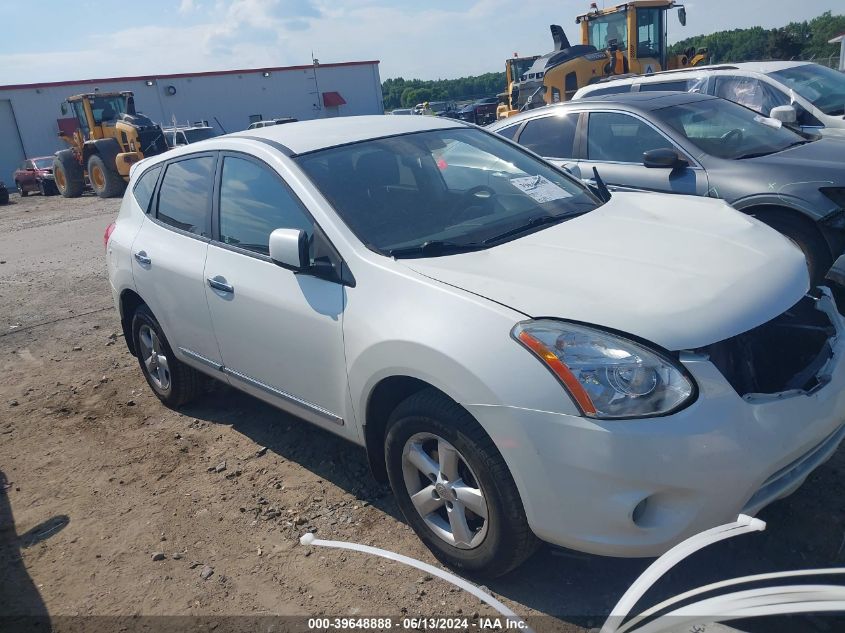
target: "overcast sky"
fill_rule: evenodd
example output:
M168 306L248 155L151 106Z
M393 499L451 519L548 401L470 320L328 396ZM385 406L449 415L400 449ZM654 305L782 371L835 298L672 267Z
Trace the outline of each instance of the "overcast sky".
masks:
M308 64L312 53L323 63L379 59L382 80L390 77L451 78L502 70L504 58L514 54L542 54L552 47L548 24L560 23L573 43L579 41L574 16L589 9L589 0L419 0L412 2L384 0L150 0L139 2L100 0L0 0L3 30L0 40L0 85L130 75L139 75ZM689 24L682 28L673 14L669 23L669 41L712 31L760 25L766 27L781 26L793 20L810 19L825 11L844 12L843 0L692 0L686 2Z

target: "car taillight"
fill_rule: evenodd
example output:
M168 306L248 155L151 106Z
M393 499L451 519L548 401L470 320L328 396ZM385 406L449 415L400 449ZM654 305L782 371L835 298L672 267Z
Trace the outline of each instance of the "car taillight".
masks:
M107 248L110 237L116 227L116 223L112 222L106 227L103 238L104 248L105 249Z

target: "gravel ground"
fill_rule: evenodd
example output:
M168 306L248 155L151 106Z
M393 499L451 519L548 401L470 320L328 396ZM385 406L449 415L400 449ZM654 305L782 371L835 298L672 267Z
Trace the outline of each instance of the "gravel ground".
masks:
M352 541L381 547L437 564L400 517L389 490L371 479L362 450L247 396L223 387L215 389L204 402L175 411L163 407L148 389L135 360L126 350L106 280L102 233L115 214L120 201L13 195L10 205L0 207L0 466L9 484L0 493L0 613L66 615L427 615L493 615L488 606L445 583L394 563L356 553L301 546L297 539L307 530L322 538ZM669 576L657 591L675 593L704 582L764 571L840 565L845 561L844 458L842 449L799 492L762 512L768 531L715 546L693 557ZM557 630L580 631L596 625L649 561L610 559L545 548L512 575L488 583L489 590L521 616L549 615Z

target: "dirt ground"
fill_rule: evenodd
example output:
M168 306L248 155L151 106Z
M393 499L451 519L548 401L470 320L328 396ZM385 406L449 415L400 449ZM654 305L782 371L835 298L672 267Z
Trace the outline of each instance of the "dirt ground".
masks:
M9 483L0 494L0 613L60 616L85 615L391 615L491 615L495 612L467 594L419 571L363 554L299 545L298 538L311 530L320 538L351 541L385 548L436 564L402 519L388 489L371 479L362 450L236 391L218 387L205 401L177 412L163 407L147 387L135 360L126 350L106 280L102 236L120 201L13 195L10 205L0 206L0 470ZM745 574L798 568L842 566L845 559L845 453L842 449L795 494L762 512L768 531L725 542L693 557L671 574L658 591L676 592L707 582ZM597 625L649 561L608 559L545 547L521 569L487 587L520 616L549 615L557 628L577 632Z

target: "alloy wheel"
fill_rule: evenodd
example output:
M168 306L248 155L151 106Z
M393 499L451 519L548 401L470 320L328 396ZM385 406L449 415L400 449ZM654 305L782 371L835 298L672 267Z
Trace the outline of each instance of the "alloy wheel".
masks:
M160 340L155 331L147 325L141 325L138 334L141 357L148 375L156 387L163 393L168 392L171 386L171 378L168 360Z
M436 536L451 545L460 549L474 549L483 542L488 530L488 509L485 495L478 479L461 453L445 439L431 433L417 433L408 439L403 449L402 464L404 482L412 504L427 525Z

